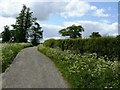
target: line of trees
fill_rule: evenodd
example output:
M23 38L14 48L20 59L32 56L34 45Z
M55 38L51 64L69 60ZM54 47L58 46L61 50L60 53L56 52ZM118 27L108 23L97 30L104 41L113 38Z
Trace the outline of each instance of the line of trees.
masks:
M18 42L16 43L23 42L28 42L28 39L31 38L30 41L35 45L37 45L39 42L42 37L43 39L43 33L42 26L41 28L38 22L37 23L37 18L33 18L33 17L32 13L34 13L30 11L30 8L29 8L24 5L23 6L23 7L21 11L18 16L17 18L16 16L16 20L15 24L10 25L13 27L13 31L12 29L11 31L8 25L4 26L4 30L1 34L2 40L2 42ZM77 25L74 25L70 26L66 28L60 30L59 33L63 36L69 36L71 38L80 38L82 37L82 33L84 30L84 29L81 25L75 26ZM89 37L93 38L102 37L99 33L100 32L93 32Z
M28 42L28 39L31 38L30 41L35 45L36 45L40 42L38 41L43 37L43 33L42 26L41 28L38 22L37 23L37 18L33 18L33 17L32 13L34 13L30 11L30 8L29 8L24 5L23 6L23 7L20 13L19 14L17 18L16 16L16 20L15 24L10 25L13 27L13 30L10 30L8 25L4 26L4 31L1 33L2 37L2 42L18 42L16 43L23 42Z
M81 32L85 31L84 30L84 29L81 25L75 26L77 25L73 25L71 26L70 26L66 28L60 30L59 33L63 36L69 36L71 38L81 38L82 36ZM92 32L90 36L88 37L95 38L100 37L102 36L98 33L100 32Z

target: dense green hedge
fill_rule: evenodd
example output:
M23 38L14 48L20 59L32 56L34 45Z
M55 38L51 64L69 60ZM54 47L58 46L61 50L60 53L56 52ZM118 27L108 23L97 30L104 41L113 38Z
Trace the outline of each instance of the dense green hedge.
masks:
M101 37L99 38L95 38L79 39L81 38L77 39L68 39L60 40L62 39L57 40L53 39L46 40L44 43L45 46L53 48L59 48L64 51L65 50L73 50L77 52L82 54L85 53L97 53L98 58L99 57L102 56L106 59L104 60L120 60L120 37Z

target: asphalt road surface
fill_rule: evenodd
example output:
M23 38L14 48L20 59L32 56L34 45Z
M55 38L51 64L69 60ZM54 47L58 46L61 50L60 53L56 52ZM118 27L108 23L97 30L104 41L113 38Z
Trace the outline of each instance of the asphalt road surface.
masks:
M36 47L32 47L24 49L16 56L16 57L12 64L11 65L2 76L2 88L68 88L68 86L66 82L67 81L64 81L62 76L61 75L61 74L51 60L44 55L39 52L38 52Z

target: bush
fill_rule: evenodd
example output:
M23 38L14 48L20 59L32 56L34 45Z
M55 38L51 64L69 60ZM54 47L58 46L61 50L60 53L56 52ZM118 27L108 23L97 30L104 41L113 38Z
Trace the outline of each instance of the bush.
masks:
M18 53L19 52L24 48L32 46L32 44L30 43L4 43L2 49L2 72L4 72L10 65L14 59L15 57Z
M48 39L50 40L46 40L44 43L44 45L48 46L46 47L51 47L52 49L55 39Z
M82 55L70 50L64 50L64 52L58 49L55 49L47 47L40 45L38 46L38 50L46 55L54 61L54 62L61 72L64 78L67 80L71 87L78 88L120 88L119 83L119 74L120 74L118 66L118 61L105 61L103 57L96 59L96 57L97 57L95 53L93 54L85 54L85 53Z
M80 39L68 39L60 40L50 39L46 41L45 40L44 46L52 48L59 48L64 51L65 50L72 50L82 54L87 52L88 53L97 53L97 58L101 57L102 56L106 59L104 60L109 60L113 61L116 60L120 60L120 46L119 48L120 44L120 38L118 37L114 38L116 37L99 37L101 38L96 38Z

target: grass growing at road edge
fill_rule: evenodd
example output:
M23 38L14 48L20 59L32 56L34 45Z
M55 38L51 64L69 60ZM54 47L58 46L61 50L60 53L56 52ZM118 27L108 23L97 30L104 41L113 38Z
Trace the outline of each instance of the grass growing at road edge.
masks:
M10 65L14 59L15 57L18 53L19 52L24 48L32 46L32 44L30 43L3 43L5 44L1 44L3 45L2 48L2 72L4 72Z
M118 77L120 73L119 70L118 66L118 62L116 61L105 61L102 57L97 59L96 58L96 54L86 54L82 55L80 54L76 54L76 53L69 50L63 51L62 51L58 49L49 48L42 45L39 45L38 48L39 51L43 53L47 56L53 60L53 61L59 69L63 76L68 82L71 86L71 87L78 88L120 88L119 83L119 79Z

